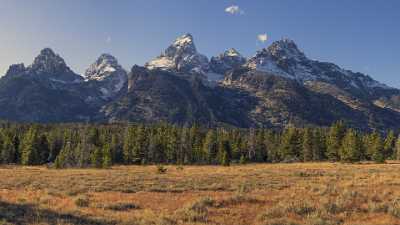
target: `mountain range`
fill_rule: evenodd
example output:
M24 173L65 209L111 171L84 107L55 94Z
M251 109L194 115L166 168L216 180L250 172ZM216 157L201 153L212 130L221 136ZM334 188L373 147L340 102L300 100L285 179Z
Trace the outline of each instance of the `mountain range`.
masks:
M43 49L30 66L19 64L11 65L6 73L0 80L0 119L9 121L50 123L55 122L134 122L153 123L161 121L182 125L197 123L209 126L260 127L281 128L289 125L302 126L326 126L338 120L343 120L351 126L362 130L377 129L400 129L400 90L381 83L364 74L344 69L332 63L322 62L310 59L289 39L282 39L259 51L253 57L247 58L232 48L210 59L197 51L192 35L186 34L178 38L159 56L141 66L135 65L127 72L111 54L102 54L81 76L72 71L61 57L48 48Z

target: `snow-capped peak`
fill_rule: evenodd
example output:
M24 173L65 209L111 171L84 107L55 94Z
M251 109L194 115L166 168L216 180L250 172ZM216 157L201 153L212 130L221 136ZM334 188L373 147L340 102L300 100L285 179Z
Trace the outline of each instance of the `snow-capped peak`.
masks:
M189 45L193 44L193 36L190 34L186 34L182 36L177 38L174 43L174 46L182 46Z
M117 59L113 56L109 54L102 54L96 61L96 62L91 65L86 71L85 74L85 78L88 80L102 80L106 78L114 72L118 70L123 70L121 66L118 63Z
M186 34L179 37L167 48L163 54L147 63L146 63L145 67L149 69L157 69L175 71L194 73L203 73L208 70L208 61L207 57L203 55L198 53L195 46L193 36L190 34Z
M233 48L231 48L229 49L224 52L224 56L228 56L233 57L239 56L241 57L240 53L235 49Z
M113 56L109 54L103 54L85 71L85 77L86 81L96 81L99 86L99 89L102 93L104 98L112 97L122 89L127 80L127 74L125 70L118 63L117 59Z

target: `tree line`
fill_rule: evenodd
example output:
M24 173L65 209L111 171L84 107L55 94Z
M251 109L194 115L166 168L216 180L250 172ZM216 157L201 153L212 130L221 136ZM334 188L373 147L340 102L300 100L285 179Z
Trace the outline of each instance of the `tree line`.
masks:
M283 130L264 129L210 128L205 128L195 125L188 127L181 127L163 123L155 125L129 124L112 124L104 125L82 124L53 124L49 125L2 123L0 127L0 164L40 165L47 164L56 168L79 167L86 167L107 168L115 164L207 164L214 165L219 164L227 166L233 163L267 162L265 163L283 162L338 161L345 162L354 162L366 160L371 160L381 163L388 159L400 159L400 137L396 137L394 131L388 131L383 135L377 132L361 132L351 128L347 128L343 122L337 122L329 127L309 127L301 128L289 127Z

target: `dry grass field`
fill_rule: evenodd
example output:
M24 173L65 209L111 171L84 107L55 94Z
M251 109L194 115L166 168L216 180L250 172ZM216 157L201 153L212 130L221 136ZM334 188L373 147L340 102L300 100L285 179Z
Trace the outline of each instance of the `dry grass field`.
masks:
M166 166L166 172L161 174L156 166L118 166L108 170L94 169L79 169L57 170L40 167L0 167L0 224L151 224L155 225L192 224L220 224L239 225L243 224L270 225L306 224L313 225L344 224L360 225L365 224L380 224L385 225L400 224L400 164L393 162L386 164L360 164L320 163L296 164L259 164L224 167L216 166Z

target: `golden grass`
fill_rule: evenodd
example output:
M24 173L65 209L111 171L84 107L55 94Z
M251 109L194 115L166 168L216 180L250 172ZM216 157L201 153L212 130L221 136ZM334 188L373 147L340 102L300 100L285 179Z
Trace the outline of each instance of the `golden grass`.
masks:
M165 166L166 172L161 174L156 166L116 166L109 170L87 169L54 170L43 167L0 167L0 224L187 224L270 224L305 224L314 225L337 224L380 224L385 225L400 224L400 164L393 162L386 164L355 164L325 163L237 165L228 167L212 166Z

